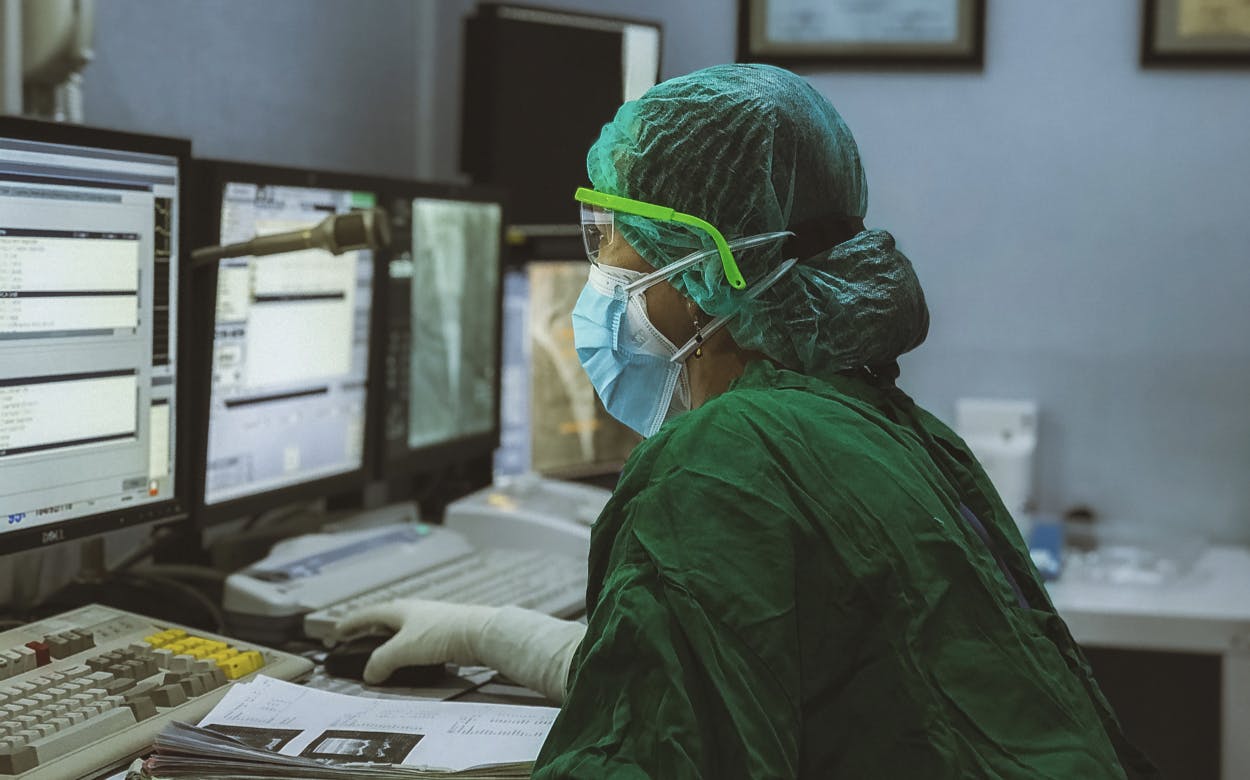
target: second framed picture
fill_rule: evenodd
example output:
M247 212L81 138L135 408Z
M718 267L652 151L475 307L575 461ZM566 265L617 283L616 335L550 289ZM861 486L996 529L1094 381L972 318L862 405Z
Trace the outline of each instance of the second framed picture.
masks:
M1245 0L1143 0L1143 14L1141 60L1144 66L1250 67L1250 3Z
M857 67L920 67L981 68L983 61L986 0L778 0L739 0L738 61L791 65L816 64Z

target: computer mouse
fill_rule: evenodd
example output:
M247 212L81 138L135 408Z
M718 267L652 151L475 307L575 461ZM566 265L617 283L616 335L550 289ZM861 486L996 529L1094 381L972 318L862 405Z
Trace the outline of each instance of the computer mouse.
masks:
M372 652L391 637L382 635L364 635L342 641L329 650L324 662L325 672L332 676L363 681L364 669ZM445 664L405 666L399 668L377 686L427 687L438 684L448 676Z

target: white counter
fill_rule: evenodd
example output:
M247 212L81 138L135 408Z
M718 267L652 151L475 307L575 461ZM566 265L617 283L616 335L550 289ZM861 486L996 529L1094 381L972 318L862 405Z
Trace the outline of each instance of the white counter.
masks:
M1082 580L1078 569L1065 572L1059 581L1048 584L1049 594L1078 642L1088 646L1214 654L1222 658L1222 777L1226 780L1250 779L1250 548L1218 546L1206 549L1188 572L1168 583L1159 585L1109 585Z

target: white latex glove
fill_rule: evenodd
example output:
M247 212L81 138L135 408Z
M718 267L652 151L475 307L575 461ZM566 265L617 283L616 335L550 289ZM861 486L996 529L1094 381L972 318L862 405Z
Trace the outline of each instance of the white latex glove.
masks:
M517 607L484 607L416 599L402 599L367 608L344 619L336 627L336 636L340 638L363 632L370 627L383 626L398 633L372 653L364 672L365 682L380 683L401 666L451 663L488 666L557 702L563 701L568 670L573 656L585 633L585 625Z

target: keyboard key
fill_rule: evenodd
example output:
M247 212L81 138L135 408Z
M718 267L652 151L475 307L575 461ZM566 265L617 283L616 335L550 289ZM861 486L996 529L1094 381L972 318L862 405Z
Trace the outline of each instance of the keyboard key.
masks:
M153 716L157 715L157 706L150 695L142 694L144 695L128 695L125 699L125 706L129 708L135 720L140 721Z
M26 738L19 736L18 729L12 729L7 736L0 740L0 746L15 748L26 745Z
M35 651L28 647L23 646L13 648L11 652L17 655L17 663L16 673L19 674L32 670L37 667L37 659Z
M85 661L85 665L92 671L100 671L111 665L112 660L101 655L89 658Z
M39 737L29 743L34 750L39 764L46 763L55 758L104 738L137 722L131 710L125 707L112 709L100 715L50 735Z
M235 680L247 674L252 670L246 660L240 655L235 655L218 661L218 664L229 680Z
M57 659L65 658L72 654L71 645L70 640L64 636L59 634L45 636L44 643L48 646L51 657Z
M171 684L160 687L154 690L151 696L152 701L159 707L167 707L176 706L183 703L187 700L186 694L180 685L176 684Z
M167 668L168 670L178 672L186 672L190 670L192 664L196 659L189 655L179 654L170 658Z
M187 636L187 631L180 629L169 629L147 637L143 640L156 647L162 647Z
M73 653L83 652L95 646L94 640L94 636L91 632L83 630L72 630L65 633L70 637L72 650Z
M38 760L34 749L22 743L20 746L15 744L9 739L0 740L0 774L15 775L31 770L37 766Z
M134 687L136 682L135 679L127 677L118 677L103 683L101 687L108 695L113 695L123 693Z
M193 676L182 680L180 684L189 699L202 695L205 691L203 680L197 676Z

